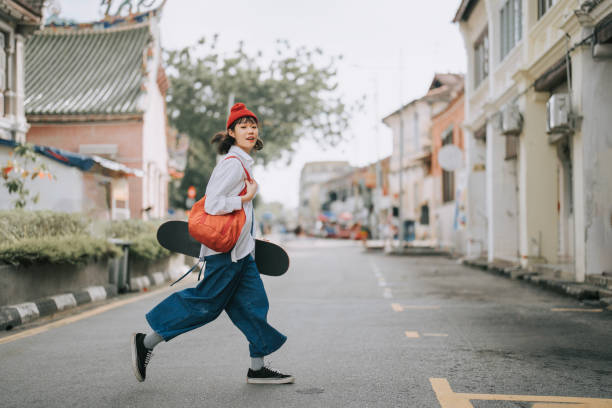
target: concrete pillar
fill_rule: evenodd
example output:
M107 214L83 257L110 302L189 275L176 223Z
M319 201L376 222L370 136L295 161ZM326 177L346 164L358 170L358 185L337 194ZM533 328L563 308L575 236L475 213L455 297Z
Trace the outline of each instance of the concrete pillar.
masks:
M589 275L612 271L612 116L609 111L612 104L612 59L593 59L590 47L578 47L572 55L573 89L572 101L574 110L582 119L573 138L574 200L575 232L576 280L582 281Z
M13 111L15 115L15 137L18 142L25 142L26 138L26 134L29 128L26 120L24 103L25 99L25 39L23 35L17 34L15 37L15 70L14 107Z
M486 145L484 141L479 141L474 138L474 132L465 127L464 132L465 138L467 183L466 192L466 236L467 240L466 249L466 255L469 257L478 257L487 252L488 245L487 238L486 188Z
M520 137L519 156L519 207L520 221L519 236L521 263L524 267L531 263L557 263L558 237L558 204L557 159L555 147L549 144L546 129L546 102L548 98L548 93L537 93L530 90L523 99L524 107L524 123L523 132Z
M500 132L498 115L494 115L487 123L487 139L486 156L487 160L486 171L487 208L488 228L488 262L498 259L517 261L518 256L518 219L516 165L514 160L506 160L506 138Z

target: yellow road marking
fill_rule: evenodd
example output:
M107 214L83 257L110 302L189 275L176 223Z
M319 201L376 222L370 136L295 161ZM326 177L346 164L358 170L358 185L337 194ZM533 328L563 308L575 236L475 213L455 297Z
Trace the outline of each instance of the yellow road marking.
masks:
M596 313L603 312L603 309L593 309L573 308L552 308L551 311L556 312L587 312Z
M392 303L391 306L394 311L399 312L406 310L436 310L440 309L440 306L424 305L402 305L398 303Z
M411 338L419 338L420 336L418 332L416 331L405 331L405 333L406 337Z
M553 408L562 406L576 408L576 407L593 408L612 408L612 399L606 399L575 397L551 396L517 395L457 393L453 392L448 382L445 378L430 378L430 382L440 404L441 408L474 408L470 401L471 400L500 401L513 401L539 403L532 407L547 408ZM564 403L566 405L559 405Z
M404 310L402 306L398 303L392 303L391 306L394 311L399 312L403 311Z
M18 333L6 337L0 338L0 345L39 334L47 331L53 328L61 327L105 312L117 308L158 294L163 291L167 291L171 288L165 287L148 293L143 295L139 295L126 299L107 304L88 311L83 312L73 316L67 317L57 321L53 322Z
M424 336L442 337L448 337L448 334L440 333L423 333Z

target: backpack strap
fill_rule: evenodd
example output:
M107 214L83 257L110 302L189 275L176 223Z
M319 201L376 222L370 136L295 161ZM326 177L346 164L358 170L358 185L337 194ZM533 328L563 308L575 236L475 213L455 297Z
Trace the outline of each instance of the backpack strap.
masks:
M241 164L245 173L246 173L247 180L250 182L252 181L251 177L249 173L240 159L236 156L232 155L233 156L228 156L223 160L231 159L229 158L234 158L238 160Z

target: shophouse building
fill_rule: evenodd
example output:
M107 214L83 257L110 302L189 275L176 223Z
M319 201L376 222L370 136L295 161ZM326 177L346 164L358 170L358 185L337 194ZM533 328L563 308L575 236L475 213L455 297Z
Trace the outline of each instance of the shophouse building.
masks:
M612 244L612 145L610 135L612 96L612 61L611 42L612 0L592 1L462 0L455 18L463 37L468 57L468 74L466 80L465 132L468 169L468 228L471 238L483 238L489 262L502 260L545 271L553 272L559 276L582 281L588 276L612 270L612 255L608 249ZM485 208L484 226L479 216L484 202ZM472 247L468 254L475 255L484 251ZM481 187L484 183L484 201Z

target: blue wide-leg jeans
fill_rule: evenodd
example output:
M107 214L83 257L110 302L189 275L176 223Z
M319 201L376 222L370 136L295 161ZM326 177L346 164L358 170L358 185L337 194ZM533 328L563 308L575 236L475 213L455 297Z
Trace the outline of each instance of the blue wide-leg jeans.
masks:
M269 305L266 293L254 259L249 255L236 262L232 262L229 252L206 257L206 264L203 280L195 287L182 290L169 296L150 311L145 317L152 329L167 341L181 334L199 327L214 320L225 310L235 326L239 328L247 338L251 357L263 357L279 349L287 338L267 323L267 316Z

